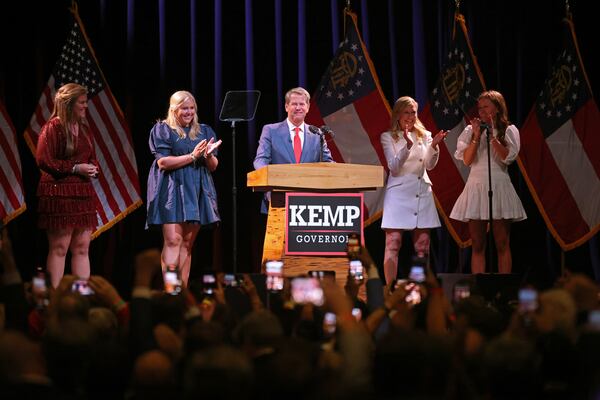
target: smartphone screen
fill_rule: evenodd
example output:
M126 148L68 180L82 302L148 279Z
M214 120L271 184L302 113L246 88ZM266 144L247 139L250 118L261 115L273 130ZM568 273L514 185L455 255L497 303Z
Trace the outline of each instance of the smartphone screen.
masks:
M227 287L238 287L242 286L243 281L242 277L239 276L235 274L224 274L223 281L224 285Z
M600 331L600 310L590 310L588 314L588 327L592 330L596 331Z
M465 284L456 284L453 289L453 299L455 302L459 302L463 299L470 297L470 286Z
M292 298L295 303L302 304L312 303L317 306L320 306L324 304L323 291L318 280L318 279L310 277L298 277L291 280L291 290Z
M537 310L538 306L537 291L531 288L523 288L519 290L518 298L519 296L519 310L524 313L533 312Z
M202 276L202 290L205 295L213 295L216 288L216 275L213 273L204 273Z
M279 260L272 261L268 261L265 263L266 277L266 287L268 291L277 292L283 290L284 283L283 272L283 262Z
M356 307L352 309L352 314L354 318L358 321L361 321L362 317L362 310L359 308Z
M408 282L405 287L407 294L405 298L406 303L412 306L419 304L422 301L421 288L419 284L414 282Z
M409 275L409 279L414 281L417 282L424 282L425 280L425 271L424 266L420 265L413 265L410 270Z
M88 285L88 281L85 279L79 279L73 282L72 288L71 288L73 292L77 292L81 294L82 295L86 296L94 294L94 292Z
M360 251L361 243L360 235L357 233L351 233L348 235L347 250L347 254L350 259L352 259L357 258Z
M324 316L323 325L323 330L326 335L333 335L336 331L336 320L337 322L336 314L331 312L326 312Z
M335 280L335 275L336 277L335 271L331 270L310 270L312 271L308 271L308 276L316 278L320 280L327 279L329 278Z
M37 308L45 308L49 303L49 298L47 278L45 273L39 269L33 277L32 282L32 294Z
M163 276L165 293L173 295L176 295L180 293L182 288L181 285L182 283L179 274L178 268L173 265L168 265L165 271Z
M351 260L349 263L349 273L355 280L359 281L364 279L364 268L360 260Z

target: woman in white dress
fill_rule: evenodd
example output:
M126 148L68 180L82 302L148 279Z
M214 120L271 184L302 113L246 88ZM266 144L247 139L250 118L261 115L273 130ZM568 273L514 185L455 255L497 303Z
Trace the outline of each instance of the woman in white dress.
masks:
M389 171L383 209L382 228L386 233L386 239L384 259L384 271L386 282L390 283L396 278L398 270L398 255L402 240L402 231L413 230L413 244L415 252L419 257L426 257L429 253L430 236L429 232L430 228L439 227L440 223L432 193L431 182L426 171L436 167L439 155L438 145L445 137L448 132L440 131L434 138L425 128L417 116L418 103L410 97L404 96L397 100L392 111L390 130L380 136Z
M455 154L455 158L462 161L471 169L463 191L457 200L450 215L450 218L468 223L472 244L471 273L483 273L485 269L485 238L489 216L487 149L486 138L482 136L483 124L487 125L486 129L492 132L490 143L491 154L492 204L492 229L498 256L498 272L510 274L512 266L509 238L511 222L527 219L525 211L507 172L507 166L516 159L520 148L520 138L518 129L508 121L507 107L503 96L498 91L485 91L478 97L478 107L479 117L472 120L459 136Z

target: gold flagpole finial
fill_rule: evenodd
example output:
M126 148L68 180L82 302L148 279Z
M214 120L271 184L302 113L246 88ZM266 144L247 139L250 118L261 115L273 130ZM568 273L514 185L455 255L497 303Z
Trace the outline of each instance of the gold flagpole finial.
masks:
M71 3L70 11L75 14L78 14L78 6L76 1L74 0L72 0Z
M459 12L460 8L460 6L461 0L455 0L456 12Z
M345 10L346 12L350 12L351 10L351 0L346 0L346 5Z
M565 6L566 18L570 20L572 20L572 16L570 8L569 0L565 0Z

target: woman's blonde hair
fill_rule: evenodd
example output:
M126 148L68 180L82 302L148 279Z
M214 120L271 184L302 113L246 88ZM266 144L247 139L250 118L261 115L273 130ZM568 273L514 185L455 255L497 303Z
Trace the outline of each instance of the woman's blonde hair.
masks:
M508 119L508 115L507 108L505 100L500 92L492 90L482 92L479 96L477 100L487 99L493 103L498 112L495 117L494 123L494 127L498 130L498 139L503 140L505 135L506 129L510 123Z
M184 102L189 101L193 103L195 111L193 120L191 124L189 135L190 139L195 140L200 130L200 126L197 114L197 104L193 95L187 91L177 91L171 95L167 115L164 121L168 125L175 130L180 138L185 138L186 135L184 130L177 119L176 112Z
M401 113L408 107L414 105L418 111L418 103L412 98L408 96L404 96L397 99L392 110L390 131L394 140L398 140L400 137L403 131L402 127L399 126L399 121ZM414 126L414 131L416 132L417 138L422 139L425 135L426 129L422 123L417 116Z
M75 150L75 142L73 134L69 128L69 125L76 123L82 126L88 127L87 120L84 118L79 118L79 116L73 113L74 106L80 96L87 95L88 91L85 87L75 83L67 83L59 88L55 95L54 102L54 106L51 118L57 116L64 130L66 137L65 156L69 157L72 156Z

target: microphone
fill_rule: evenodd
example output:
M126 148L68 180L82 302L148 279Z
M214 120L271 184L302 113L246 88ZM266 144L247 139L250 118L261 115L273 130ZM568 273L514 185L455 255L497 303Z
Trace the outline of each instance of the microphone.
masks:
M326 125L322 125L320 129L322 129L320 130L326 134L330 135L331 138L334 138L335 136L334 132L327 126Z
M309 125L309 131L313 133L322 136L326 135L330 135L332 138L336 136L334 133L330 128L325 125L321 126L320 128L316 126L312 125Z

